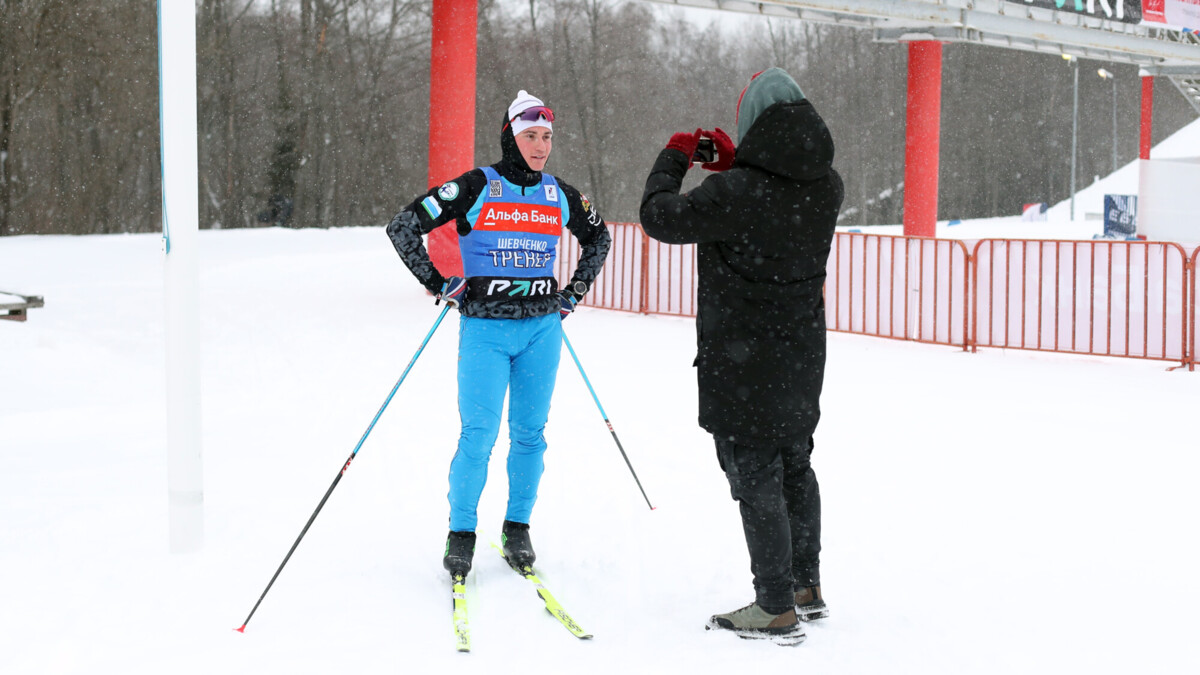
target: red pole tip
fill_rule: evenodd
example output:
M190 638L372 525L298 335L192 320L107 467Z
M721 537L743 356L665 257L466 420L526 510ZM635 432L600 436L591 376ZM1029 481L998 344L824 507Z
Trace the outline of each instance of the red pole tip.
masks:
M244 634L245 627L246 627L244 623L241 627L232 630Z

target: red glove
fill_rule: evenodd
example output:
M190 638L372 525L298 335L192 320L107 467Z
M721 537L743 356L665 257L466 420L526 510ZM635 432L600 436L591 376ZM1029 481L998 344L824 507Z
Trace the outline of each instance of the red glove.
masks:
M693 166L691 159L695 152L703 133L702 129L697 129L694 133L674 133L666 146L667 149L674 149L684 153L688 160L688 169Z
M736 150L734 145L729 135L718 127L713 131L701 131L702 136L712 138L717 157L717 161L704 163L700 167L711 171L720 172L732 167Z

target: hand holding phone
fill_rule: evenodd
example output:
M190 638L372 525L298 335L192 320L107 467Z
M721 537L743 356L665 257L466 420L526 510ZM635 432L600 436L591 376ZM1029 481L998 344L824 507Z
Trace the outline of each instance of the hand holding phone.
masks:
M689 158L688 168L692 168L691 167L698 143L702 141L703 129L697 129L692 133L674 133L665 148L677 150Z
M702 131L701 145L706 143L713 148L709 159L702 162L702 168L710 171L719 172L727 170L733 166L736 152L732 139L719 127L711 131Z

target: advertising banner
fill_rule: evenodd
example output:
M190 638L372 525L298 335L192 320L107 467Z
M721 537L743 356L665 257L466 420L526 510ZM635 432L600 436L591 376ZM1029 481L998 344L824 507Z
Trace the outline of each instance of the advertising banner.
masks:
M1094 17L1126 23L1139 23L1142 18L1142 0L1007 0L1013 3L1059 11L1082 14ZM1164 0L1157 0L1161 4ZM1169 4L1172 0L1165 0Z
M1175 26L1194 29L1200 29L1200 0L1164 0L1164 9L1165 23Z
M1136 233L1137 211L1137 195L1113 195L1105 194L1104 199L1104 236L1108 238L1122 238L1133 237Z
M1143 19L1147 22L1162 23L1183 28L1200 29L1200 0L1142 0L1142 7Z

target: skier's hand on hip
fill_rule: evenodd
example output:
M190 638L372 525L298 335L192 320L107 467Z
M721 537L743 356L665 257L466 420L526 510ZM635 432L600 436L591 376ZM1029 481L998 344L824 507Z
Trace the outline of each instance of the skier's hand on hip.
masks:
M560 291L557 293L560 303L560 307L559 311L561 319L565 320L574 310L577 300L574 295L567 291Z
M467 288L466 280L463 277L455 276L448 277L436 297L435 305L444 300L450 307L459 307L465 295Z

